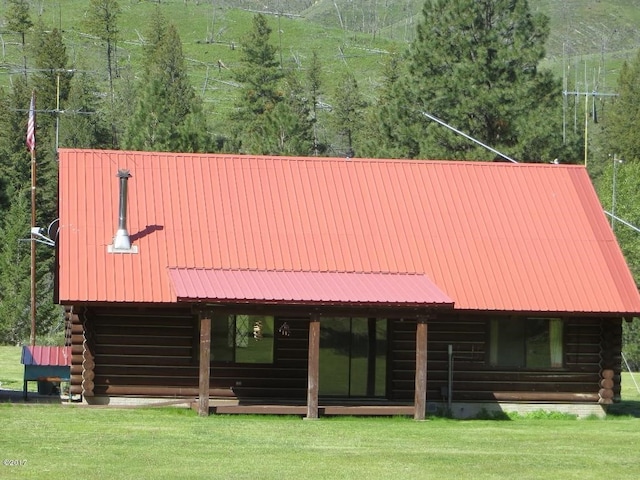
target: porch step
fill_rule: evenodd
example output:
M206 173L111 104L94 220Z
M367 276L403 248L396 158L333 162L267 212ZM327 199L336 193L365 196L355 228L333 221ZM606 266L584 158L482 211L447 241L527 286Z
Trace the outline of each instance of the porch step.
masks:
M318 412L319 416L345 415L350 416L394 416L398 415L407 416L413 416L415 408L411 405L324 405L319 407ZM266 404L240 404L236 405L223 405L211 407L212 413L217 414L255 414L278 415L306 415L308 408L304 405Z

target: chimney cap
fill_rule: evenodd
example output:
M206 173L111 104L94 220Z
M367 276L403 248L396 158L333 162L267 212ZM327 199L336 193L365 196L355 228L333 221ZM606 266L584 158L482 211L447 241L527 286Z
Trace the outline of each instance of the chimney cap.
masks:
M132 176L129 169L119 169L116 176L119 178L128 178L132 177Z

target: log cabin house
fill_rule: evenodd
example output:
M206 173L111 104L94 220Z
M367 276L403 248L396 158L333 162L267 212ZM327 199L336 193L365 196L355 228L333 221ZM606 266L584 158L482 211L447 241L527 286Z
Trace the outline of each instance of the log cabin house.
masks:
M311 419L324 414L409 414L420 420L429 412L446 411L458 417L472 416L482 409L557 409L587 414L601 413L620 396L622 322L640 313L640 296L586 171L582 166L475 162L309 158L61 149L59 153L59 211L57 301L66 308L68 342L72 348L71 394L81 394L86 403L115 403L133 398L191 398L201 415L217 412L299 413Z

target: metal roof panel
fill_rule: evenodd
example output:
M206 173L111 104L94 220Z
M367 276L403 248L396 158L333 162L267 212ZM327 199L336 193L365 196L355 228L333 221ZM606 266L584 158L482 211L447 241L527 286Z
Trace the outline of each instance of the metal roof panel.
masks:
M433 284L426 275L412 274L276 271L169 268L169 275L178 301L272 302L303 304L343 304L426 305L453 306L453 301Z
M640 313L640 297L584 166L469 162L244 156L60 149L59 297L61 302L175 302L167 268L241 270L410 274L426 275L462 309L539 312L585 312L627 314ZM107 249L117 228L118 184L115 174L120 167L130 169L128 229L139 254L107 254Z
M21 364L28 366L71 366L71 347L49 346L23 346L21 356Z

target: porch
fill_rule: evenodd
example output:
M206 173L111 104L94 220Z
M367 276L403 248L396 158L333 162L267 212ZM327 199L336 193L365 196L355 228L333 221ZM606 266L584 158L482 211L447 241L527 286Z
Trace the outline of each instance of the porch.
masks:
M408 402L392 402L380 399L321 399L318 404L317 411L317 417L335 416L414 416L415 408L413 404ZM303 400L296 400L277 398L242 400L222 399L211 398L209 402L209 414L229 414L282 415L307 416L308 408L307 403ZM198 401L194 401L191 405L192 409L198 411Z

